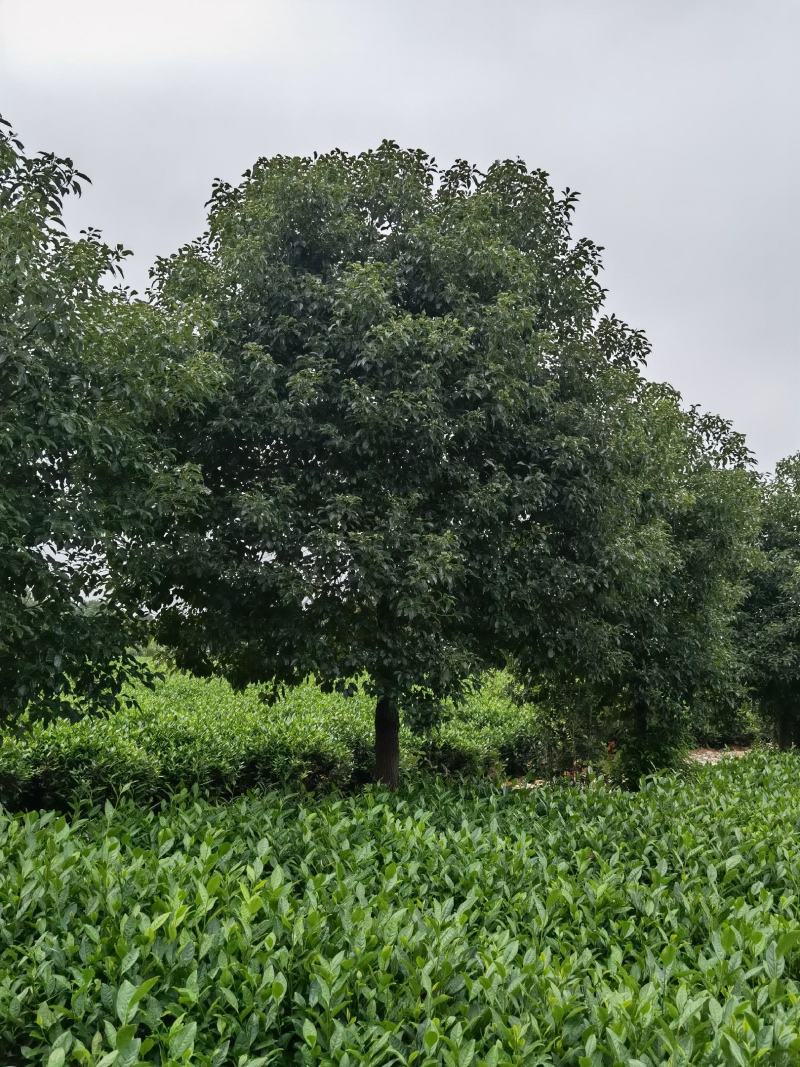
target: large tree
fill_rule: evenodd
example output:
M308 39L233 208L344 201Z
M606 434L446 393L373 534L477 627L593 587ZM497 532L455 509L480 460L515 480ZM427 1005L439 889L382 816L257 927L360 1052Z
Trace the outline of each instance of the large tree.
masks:
M587 643L574 649L569 658L544 671L534 648L516 658L517 670L559 720L568 707L575 739L582 733L584 751L590 755L602 736L615 738L620 748L618 767L625 781L634 786L642 773L676 762L683 754L696 720L719 724L734 718L745 695L744 663L735 622L756 552L759 515L757 479L745 440L725 419L683 406L680 395L669 385L639 379L635 396L636 417L626 427L629 462L627 469L628 528L625 542L628 565L615 573L613 587L601 605L595 605L596 623L604 639L596 648Z
M106 564L106 552L134 539L150 541L201 489L196 470L180 465L159 446L154 435L199 398L214 369L192 351L193 327L104 284L120 272L126 251L108 246L94 230L72 240L65 231L61 213L65 196L79 194L83 178L70 161L50 154L29 155L5 123L0 122L0 721L17 719L21 715L66 712L113 701L125 679L144 670L131 645L142 633L143 613L126 608L116 595Z
M601 317L600 256L595 244L570 237L575 194L555 195L545 174L516 161L495 162L484 175L463 162L441 171L427 155L386 142L373 152L259 160L239 186L215 185L206 234L154 268L153 302L166 311L202 308L208 326L200 339L224 367L225 379L199 418L186 420L171 442L183 462L199 467L207 492L202 509L130 567L132 589L159 610L159 635L192 670L222 671L235 682L294 681L310 672L331 687L364 674L376 697L376 772L380 781L397 784L399 711L423 717L443 695L457 695L477 672L523 651L527 667L574 669L575 657L609 659L616 636L605 620L642 563L637 550L630 443L645 339L612 317Z
M762 481L763 514L759 553L751 576L750 591L741 614L741 636L747 657L748 675L753 696L774 723L780 748L800 744L800 453L778 462L774 475Z

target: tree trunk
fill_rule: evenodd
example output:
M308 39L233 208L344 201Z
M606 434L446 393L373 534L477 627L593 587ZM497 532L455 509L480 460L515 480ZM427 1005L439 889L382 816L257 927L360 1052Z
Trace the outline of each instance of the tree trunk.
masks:
M642 746L646 743L648 731L648 702L637 693L634 697L632 710L633 730L638 746Z
M794 720L794 716L789 708L783 706L779 712L778 717L778 726L777 737L779 749L783 751L787 750L795 744L796 740L796 726Z
M399 783L399 713L395 701L388 695L382 694L377 698L375 716L375 781L391 790L396 790Z

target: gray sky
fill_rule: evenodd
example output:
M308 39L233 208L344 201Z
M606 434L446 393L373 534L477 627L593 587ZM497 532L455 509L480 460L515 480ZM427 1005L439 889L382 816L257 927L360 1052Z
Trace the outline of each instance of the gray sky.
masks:
M235 180L259 155L373 147L383 136L426 149L443 162L462 156L480 163L517 155L582 193L576 228L604 245L609 308L648 333L654 347L649 373L677 385L686 398L733 419L765 466L800 447L796 400L800 394L800 332L798 325L800 185L800 0L352 0L0 0L0 109L28 146L70 155L95 183L67 216L73 228L92 223L136 251L127 278L142 289L150 261L200 233L212 177Z

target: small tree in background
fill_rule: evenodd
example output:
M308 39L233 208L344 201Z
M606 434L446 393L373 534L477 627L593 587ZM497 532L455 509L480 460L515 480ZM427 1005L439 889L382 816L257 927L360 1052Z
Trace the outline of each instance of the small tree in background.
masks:
M741 638L747 656L748 676L753 696L775 725L776 736L781 749L800 743L800 453L778 462L773 478L764 478L762 485L762 523L759 555L751 576L751 587L741 615Z
M122 606L109 579L105 555L117 545L155 538L160 525L193 501L200 484L194 471L180 466L155 442L154 426L165 427L199 396L210 374L201 357L186 359L192 348L192 326L175 322L121 290L108 291L103 280L120 273L126 251L106 245L93 230L72 241L63 230L62 206L65 196L79 193L83 178L70 161L47 154L30 156L4 123L0 127L0 720L14 720L24 713L45 715L113 702L125 678L142 675L146 668L132 655L131 644L141 635L142 614Z
M519 664L553 710L572 708L574 735L583 732L586 741L611 734L620 745L622 777L634 785L642 773L677 762L690 738L692 716L701 706L712 719L726 717L742 702L744 679L735 623L755 551L758 526L758 487L744 439L723 419L682 408L680 396L670 386L640 380L636 398L637 418L628 425L630 519L632 527L628 535L629 567L617 577L604 606L605 649L577 648L564 672L542 672L535 659L528 665L524 656Z
M647 385L643 399L643 419L650 445L641 451L650 457L650 472L640 496L640 513L650 529L660 529L662 537L650 540L649 583L642 585L643 596L631 596L621 604L627 619L621 644L624 654L624 669L611 677L615 702L622 709L624 734L623 759L630 780L645 771L674 762L690 738L691 716L700 706L723 718L744 699L744 676L735 625L755 551L758 528L758 490L750 453L743 438L724 419L680 407L680 398L669 386Z
M572 670L574 662L613 659L615 632L605 621L641 565L630 447L645 339L613 318L600 318L599 250L590 242L569 237L575 194L554 195L545 175L516 161L497 162L484 175L463 162L441 172L426 154L385 143L375 152L259 160L240 186L215 185L206 235L154 268L154 301L169 312L201 306L209 324L200 341L224 367L225 379L199 418L186 420L171 442L182 462L200 468L207 491L202 508L130 567L130 589L159 610L158 634L193 671L222 671L235 682L295 682L310 672L329 687L365 673L376 699L376 775L387 786L397 785L399 711L423 721L443 696L457 696L478 672L523 652L527 668Z

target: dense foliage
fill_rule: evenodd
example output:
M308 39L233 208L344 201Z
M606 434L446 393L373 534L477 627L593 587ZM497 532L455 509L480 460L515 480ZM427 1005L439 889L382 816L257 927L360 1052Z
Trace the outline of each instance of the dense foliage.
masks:
M779 742L783 748L800 742L800 453L780 462L773 477L765 479L763 487L763 520L761 532L761 551L752 575L750 592L740 619L741 646L747 658L751 688L755 697L776 725Z
M145 804L183 787L198 787L203 793L229 796L253 786L284 786L290 788L348 787L364 784L372 774L373 701L360 685L349 696L323 692L311 681L285 691L281 699L267 709L255 686L236 693L223 679L199 679L173 673L151 691L141 686L127 690L135 702L107 717L87 716L75 722L37 724L23 734L0 735L0 802L13 807L56 806L63 808L80 799L116 798L124 793ZM509 698L509 678L499 674L486 678L458 708L443 706L438 725L423 736L401 731L402 764L407 772L434 770L441 773L488 775L555 772L571 764L564 726L552 723L534 704L521 706Z
M173 445L184 461L200 467L208 494L195 518L152 547L128 571L135 597L148 588L153 607L161 607L157 633L192 670L222 670L235 682L300 679L310 672L329 686L363 673L377 697L378 777L396 783L398 710L431 714L481 669L500 666L512 652L533 669L574 673L576 661L596 664L618 647L606 618L636 586L639 563L647 569L637 518L636 396L646 340L614 318L602 318L599 249L570 235L575 194L555 195L545 175L517 161L497 162L484 175L462 163L440 172L430 157L385 143L374 152L260 160L237 188L219 183L212 196L208 232L154 271L154 297L161 308L204 307L203 342L224 366L225 379L197 419L184 422Z
M0 1063L259 1067L270 1063L566 1066L800 1063L800 857L796 844L799 758L762 752L735 763L643 780L638 795L611 788L676 759L691 734L725 740L752 732L756 709L767 710L783 747L800 741L800 456L783 461L772 478L756 479L744 439L724 420L685 409L674 389L642 379L646 338L603 312L599 248L570 234L575 194L555 195L545 174L514 161L439 170L429 156L385 142L374 152L260 160L238 187L215 185L206 235L155 266L149 301L109 283L127 255L90 230L74 241L63 232L62 203L84 180L69 160L30 155L0 123L0 805ZM160 681L133 642L155 632L176 657ZM580 765L570 784L512 783L511 776L544 777ZM409 775L403 795L370 788L370 775L395 788L401 759Z
M632 782L642 770L674 759L698 710L709 723L727 722L744 696L734 621L757 536L756 488L745 443L725 421L684 410L674 390L641 379L646 338L603 312L599 248L570 234L576 194L555 195L545 174L516 161L495 162L484 175L462 161L443 171L427 155L385 142L374 152L260 160L238 187L216 184L204 237L155 265L149 303L105 284L127 254L89 231L75 242L62 231L62 202L82 180L69 160L28 156L11 133L0 140L0 427L0 715L23 727L31 717L113 706L125 679L147 671L130 650L148 615L181 664L199 673L222 672L236 685L298 683L311 673L325 689L346 688L355 676L376 700L377 777L394 786L399 772L400 707L409 725L428 725L468 692L483 671L512 664L519 680L594 736L600 724L623 745ZM776 661L771 655L755 683L759 700L777 702ZM767 570L785 586L775 554L756 579L764 599ZM784 618L781 656L796 656L797 642Z
M602 311L598 247L570 236L575 194L555 195L544 173L507 160L482 173L462 162L441 171L428 156L385 143L375 152L260 160L238 187L215 185L206 235L155 267L151 303L106 285L127 255L89 230L73 241L63 230L62 203L84 180L68 159L27 155L15 136L0 126L0 615L0 716L22 725L36 716L113 706L125 679L147 671L130 649L149 612L184 666L225 673L235 684L298 682L312 671L325 688L346 687L355 675L377 697L378 777L397 783L400 709L416 724L440 717L447 699L463 697L482 670L507 664L551 706L568 705L590 736L599 722L623 743L631 777L678 754L692 717L720 726L734 717L749 679L751 696L776 719L783 744L794 740L797 716L797 460L787 460L764 486L761 553L753 564L758 522L756 486L745 441L723 420L684 410L675 391L639 377L647 340ZM747 577L751 593L735 627Z
M614 654L603 661L591 661L588 673L569 678L566 686L557 680L554 697L564 705L588 709L590 718L602 714L608 732L622 743L623 758L632 781L655 766L676 762L698 716L719 724L718 735L731 731L745 695L746 676L735 624L756 554L759 517L758 485L745 441L725 420L680 407L680 397L668 385L648 384L639 391L640 420L629 440L638 458L636 505L637 545L644 558L633 562L634 581L628 581L613 616Z
M516 161L439 170L430 157L385 143L373 153L259 160L238 187L214 186L206 235L157 265L148 302L109 282L126 257L92 230L73 240L63 232L62 203L84 180L69 160L31 155L0 124L0 804L0 1062L14 1064L260 1066L270 1064L544 1065L789 1064L800 1062L800 861L795 844L800 764L794 755L754 754L744 761L645 780L636 796L611 787L676 759L692 734L727 739L752 730L753 708L769 713L783 746L800 742L800 457L757 480L746 444L725 420L686 409L673 389L641 378L646 338L604 314L598 248L571 235L574 193L555 194L545 174ZM159 680L133 643L155 632L182 667ZM591 763L595 769L552 785L530 780ZM407 774L402 795L370 789L370 776L397 787L401 760Z
M634 795L597 786L502 792L488 786L432 785L400 797L369 790L350 799L253 794L221 806L182 796L154 811L127 803L67 819L47 813L0 817L0 1058L22 1064L290 1064L531 1064L654 1067L669 1063L790 1065L800 1058L800 941L797 891L800 863L794 841L800 777L797 757L758 756L698 772L696 781L665 776Z
M209 374L201 358L193 358L193 331L142 303L132 303L124 292L109 290L103 281L118 272L126 252L106 245L94 230L73 241L63 230L62 207L66 195L79 193L82 177L70 161L45 154L31 157L0 121L0 721L17 718L24 709L30 715L112 703L126 677L141 673L142 663L131 654L131 643L141 632L141 612L117 599L104 559L110 545L151 539L194 497L199 486L195 471L177 462L155 434L201 395Z

